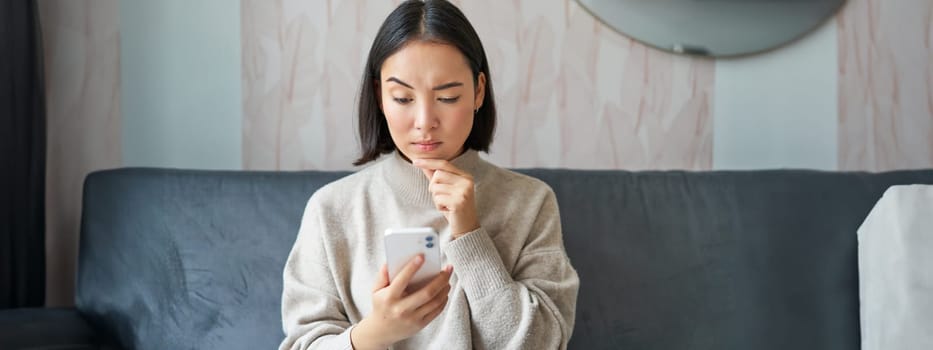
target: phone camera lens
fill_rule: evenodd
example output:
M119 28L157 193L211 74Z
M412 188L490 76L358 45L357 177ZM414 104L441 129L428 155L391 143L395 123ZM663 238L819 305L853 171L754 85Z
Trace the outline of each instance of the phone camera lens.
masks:
M427 243L426 246L428 248L433 248L434 246L434 244L432 243Z
M426 240L429 242L433 241L434 237L432 236L428 236L427 235Z

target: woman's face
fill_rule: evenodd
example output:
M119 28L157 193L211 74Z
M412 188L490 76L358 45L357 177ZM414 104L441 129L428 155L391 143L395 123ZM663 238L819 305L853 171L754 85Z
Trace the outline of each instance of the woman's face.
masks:
M438 159L451 160L462 153L464 144L472 129L474 113L482 104L484 94L485 76L481 73L474 87L472 72L460 51L454 46L418 41L408 44L385 60L377 86L381 107L386 119L390 133L396 147L407 159Z

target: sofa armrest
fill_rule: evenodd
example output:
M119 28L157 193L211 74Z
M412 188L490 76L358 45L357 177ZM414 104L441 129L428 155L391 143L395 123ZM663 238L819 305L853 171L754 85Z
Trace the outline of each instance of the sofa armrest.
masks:
M113 349L104 345L112 343L90 325L76 308L22 308L17 309L0 310L0 349L66 349L70 350Z

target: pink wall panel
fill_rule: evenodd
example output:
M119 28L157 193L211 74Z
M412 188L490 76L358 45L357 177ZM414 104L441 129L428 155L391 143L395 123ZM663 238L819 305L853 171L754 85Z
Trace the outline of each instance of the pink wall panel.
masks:
M121 166L122 152L120 100L119 0L93 0L60 1L40 0L39 5L44 45L47 111L47 185L46 202L47 306L73 306L74 281L81 210L81 196L84 178L90 171Z
M838 18L839 42L839 169L844 170L862 170L879 171L896 169L933 167L933 2L926 0L850 0Z
M478 30L490 60L500 119L490 158L502 166L649 169L667 168L710 169L712 162L712 101L714 61L674 56L648 48L608 29L570 0L522 1L473 0L456 2ZM244 167L248 169L348 169L358 151L353 121L358 84L366 54L381 22L398 1L335 0L313 6L298 0L265 1L243 0Z

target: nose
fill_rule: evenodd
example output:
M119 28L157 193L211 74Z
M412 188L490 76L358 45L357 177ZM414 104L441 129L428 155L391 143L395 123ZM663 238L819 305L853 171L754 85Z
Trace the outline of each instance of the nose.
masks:
M431 130L437 128L439 121L435 116L433 109L430 103L421 103L417 111L415 118L414 125L417 130Z

